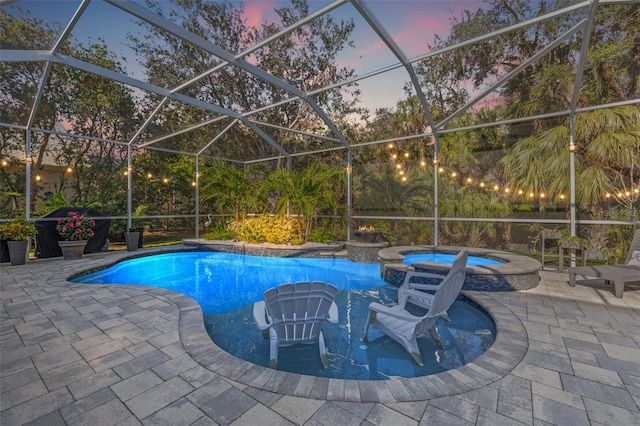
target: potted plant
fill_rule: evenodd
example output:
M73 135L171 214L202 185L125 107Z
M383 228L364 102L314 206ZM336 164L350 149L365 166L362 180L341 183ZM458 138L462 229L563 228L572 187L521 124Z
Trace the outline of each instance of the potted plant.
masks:
M146 220L141 219L142 216L146 215L148 210L149 206L143 204L136 207L132 213L133 219L132 227L126 232L138 232L139 235L137 241L137 248L143 248L144 232L145 229L151 229L153 226L153 222ZM125 236L125 242L127 237Z
M7 241L10 259L12 265L24 265L28 259L29 253L30 240L35 237L37 231L34 224L21 217L17 217L10 221L0 225L0 238Z
M64 240L58 242L63 254L65 260L69 260L82 258L83 253L88 240L94 236L95 221L86 216L73 211L69 211L66 217L59 218L56 228L59 234Z
M124 234L126 244L127 248L127 251L136 251L139 247L139 241L141 233L139 229L129 228Z

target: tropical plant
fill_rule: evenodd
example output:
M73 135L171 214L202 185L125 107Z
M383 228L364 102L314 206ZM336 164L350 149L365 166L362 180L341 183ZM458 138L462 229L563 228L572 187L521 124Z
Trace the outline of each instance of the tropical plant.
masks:
M95 235L93 229L95 226L95 221L86 216L73 211L69 211L66 217L62 217L58 219L56 229L60 235L62 237L66 240L71 241L87 240Z
M259 179L262 175L263 168L256 166L244 171L229 163L219 160L214 160L206 165L201 178L202 184L202 199L203 203L211 202L220 213L231 213L235 221L241 221L250 213L260 213L266 210L266 200L259 188L261 183Z
M15 217L13 220L0 224L0 239L12 241L21 241L35 238L37 231L34 223L28 221L23 217Z
M208 232L203 235L202 234L202 238L208 240L231 240L236 238L236 233L234 230L227 227L219 226L212 226L208 231Z
M318 163L313 163L303 171L292 171L285 169L279 169L270 175L265 183L265 188L274 192L277 199L276 209L279 214L286 214L290 209L293 214L298 215L299 224L298 229L298 238L305 242L310 234L314 219L320 208L335 206L339 195L332 190L331 181L342 174L342 170Z

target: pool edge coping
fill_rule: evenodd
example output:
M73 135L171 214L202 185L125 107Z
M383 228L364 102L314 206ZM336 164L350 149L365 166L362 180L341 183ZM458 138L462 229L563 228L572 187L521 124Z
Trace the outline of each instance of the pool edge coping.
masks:
M463 295L478 304L489 313L496 325L496 340L486 351L473 361L460 367L432 375L413 378L393 378L386 380L353 380L316 377L270 369L233 356L216 345L206 331L202 309L194 299L181 293L156 287L122 284L90 284L110 288L134 289L166 298L175 304L178 310L178 330L180 341L185 351L194 361L214 374L248 387L283 395L332 401L355 402L411 402L456 395L486 386L506 376L524 359L528 349L528 335L522 321L509 308L484 292L462 291ZM77 270L59 272L50 275L46 281L50 285L82 286L87 284L69 282L68 278L88 269L94 269L138 256L142 254L124 253L107 259L102 257L79 265ZM172 251L182 251L173 246L169 249L159 248L144 250L144 255L160 254Z

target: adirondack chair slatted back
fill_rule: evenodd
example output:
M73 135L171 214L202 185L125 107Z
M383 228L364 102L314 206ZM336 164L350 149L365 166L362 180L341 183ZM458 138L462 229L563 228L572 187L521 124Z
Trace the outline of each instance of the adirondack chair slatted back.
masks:
M468 260L469 254L467 250L461 250L456 256L452 265L452 269L455 270L459 269L463 269L466 267Z
M420 337L428 332L438 318L447 311L454 302L462 289L466 276L466 272L464 268L460 268L449 273L436 292L430 309L424 316L423 321L417 326L415 331L416 337Z
M264 294L264 298L268 312L272 319L274 328L280 343L293 343L315 341L322 329L322 325L327 319L330 307L338 291L336 287L331 284L327 284L315 280L314 282L304 282L293 284L289 283L267 290Z
M630 262L633 251L640 251L640 229L639 229L635 231L633 239L626 257L625 263L629 263L629 260Z

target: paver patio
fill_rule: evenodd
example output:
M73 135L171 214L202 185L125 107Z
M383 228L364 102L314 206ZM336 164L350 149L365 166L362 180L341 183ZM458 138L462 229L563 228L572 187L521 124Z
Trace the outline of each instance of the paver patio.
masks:
M3 426L29 424L56 425L191 425L416 425L420 424L633 425L640 425L640 281L627 286L623 299L617 299L601 281L579 279L576 288L568 287L568 274L541 270L539 286L530 291L467 293L491 312L498 324L498 338L490 350L468 366L427 378L374 381L351 381L315 378L270 370L234 358L216 347L206 335L199 306L190 298L165 290L133 286L72 284L65 281L71 273L109 263L130 255L122 251L85 256L83 260L40 259L23 266L2 265L0 272L2 310L0 314L0 422ZM142 253L164 250L144 249Z

